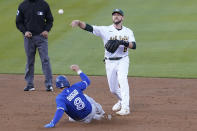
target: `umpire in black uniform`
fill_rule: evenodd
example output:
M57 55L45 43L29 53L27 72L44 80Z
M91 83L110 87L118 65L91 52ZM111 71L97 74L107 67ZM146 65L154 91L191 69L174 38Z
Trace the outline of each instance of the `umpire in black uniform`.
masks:
M24 91L30 91L35 90L33 80L34 82L34 68L36 49L38 49L38 50L42 64L42 69L45 76L45 81L46 91L53 91L52 82L52 74L50 62L48 55L48 33L51 29L53 24L53 17L49 6L47 2L43 0L24 0L19 6L17 13L16 20L16 25L19 30L23 33L24 37L24 46L26 54L27 62L26 61L25 79L27 83L27 85L24 89Z

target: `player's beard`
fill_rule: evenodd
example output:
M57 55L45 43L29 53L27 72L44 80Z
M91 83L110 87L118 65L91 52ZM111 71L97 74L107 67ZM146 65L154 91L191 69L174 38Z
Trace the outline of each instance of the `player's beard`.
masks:
M116 25L117 25L121 23L122 22L122 18L121 20L115 21L112 22Z

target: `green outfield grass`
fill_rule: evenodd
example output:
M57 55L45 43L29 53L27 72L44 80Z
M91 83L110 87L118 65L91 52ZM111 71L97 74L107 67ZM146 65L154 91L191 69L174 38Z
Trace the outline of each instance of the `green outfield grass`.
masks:
M134 32L137 43L137 51L130 50L130 67L129 76L160 77L197 78L197 23L196 10L197 0L191 0L187 1L183 0L131 0L88 0L47 0L51 7L51 9L55 19L53 28L49 36L49 54L52 66L53 74L75 74L69 70L69 65L73 64L77 64L89 75L105 75L105 67L103 61L104 49L102 41L100 38L77 28L72 29L69 25L73 19L79 19L95 25L109 25L112 23L111 16L112 9L117 8L121 8L125 13L125 18L124 25L132 29ZM17 7L22 0L0 0L0 14L1 18L0 23L0 73L24 73L26 59L23 44L23 37L20 32L16 29L15 22ZM42 74L41 63L37 53L35 68L35 74ZM57 12L59 8L64 9L64 14L60 16Z

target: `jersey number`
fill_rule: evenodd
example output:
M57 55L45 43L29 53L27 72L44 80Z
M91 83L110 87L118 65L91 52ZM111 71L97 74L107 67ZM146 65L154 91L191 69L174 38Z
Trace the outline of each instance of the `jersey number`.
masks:
M124 47L124 48L123 52L127 52L127 47Z
M82 101L80 97L77 97L74 101L74 105L76 106L77 110L82 110L85 106L84 102Z

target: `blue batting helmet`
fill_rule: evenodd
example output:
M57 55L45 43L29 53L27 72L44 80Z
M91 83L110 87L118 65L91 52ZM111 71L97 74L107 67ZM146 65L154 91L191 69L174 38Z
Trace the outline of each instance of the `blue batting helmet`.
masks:
M70 84L67 78L65 77L67 76L60 75L56 77L56 87L59 88L70 87Z

